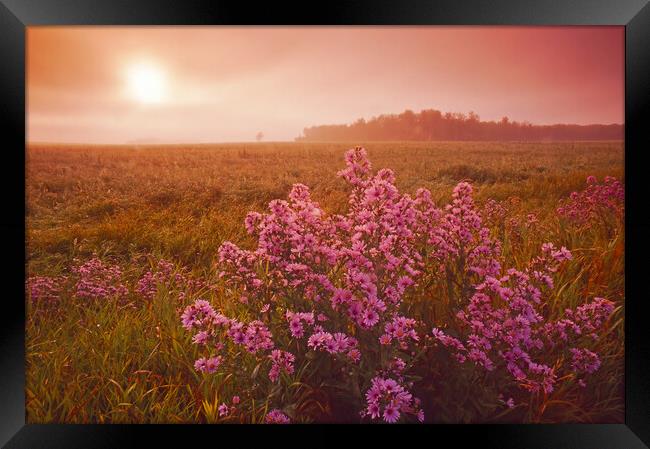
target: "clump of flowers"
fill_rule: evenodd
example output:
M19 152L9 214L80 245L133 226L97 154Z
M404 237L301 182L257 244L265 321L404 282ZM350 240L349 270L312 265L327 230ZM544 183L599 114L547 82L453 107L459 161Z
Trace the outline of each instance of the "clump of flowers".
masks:
M214 373L217 369L221 363L223 357L217 356L208 358L202 357L196 360L194 366L197 371L207 373Z
M587 177L587 187L583 190L579 192L572 192L568 199L561 201L557 210L558 215L579 224L583 224L594 219L603 219L605 215L611 214L622 219L624 216L624 202L625 198L624 187L620 181L613 177L607 176L600 184L594 176Z
M270 357L272 361L272 365L271 369L268 374L269 378L273 383L277 381L281 371L283 371L288 374L292 374L294 371L294 366L295 356L288 352L276 349L272 351Z
M228 335L231 339L233 343L243 345L248 352L253 353L273 349L274 345L271 332L262 321L255 320L247 324L242 323L235 320L231 320Z
M230 412L230 409L226 403L222 403L218 408L219 417L221 417L228 416Z
M598 355L580 346L591 343L580 337L589 334L594 340L613 311L613 303L603 298L597 298L572 310L566 310L563 318L558 319L548 315L545 298L554 287L553 276L564 262L572 258L571 252L565 247L557 248L551 243L542 244L540 255L532 259L524 270L503 268L500 240L490 237L489 229L483 226L482 219L471 198L471 186L461 182L454 190L452 204L445 207L446 213L438 224L429 230L429 242L435 246L433 252L437 257L437 272L443 275L433 282L444 286L450 311L451 322L447 323L454 335L449 335L437 327L433 329L434 339L449 349L460 363L468 361L490 372L503 370L510 375L515 384L528 391L550 393L559 378L568 382L578 377L580 385L584 385L584 375L593 373L600 365ZM612 177L606 180L607 188L595 189L587 194L593 203L598 203L600 197L609 199L610 209L623 208L622 188ZM503 220L507 214L507 206L488 200L483 212L492 220ZM525 221L528 228L534 228L538 222L536 214L528 214ZM564 352L568 347L575 358L578 353L583 357L569 364ZM589 364L580 363L588 358ZM562 345L558 347L558 334ZM590 179L592 186L596 180Z
M419 342L419 337L415 329L417 323L414 319L396 315L390 322L386 323L384 329L385 333L380 338L380 343L386 345L392 343L394 339L401 349L408 349L408 341Z
M64 277L32 276L26 282L27 289L32 303L49 307L56 305L59 301L62 286L60 285L67 279Z
M111 298L121 299L128 295L129 291L122 279L122 273L121 268L117 265L106 264L99 259L95 257L78 266L72 268L73 272L78 278L74 288L75 296L80 299L91 300L101 300Z
M304 324L314 326L314 313L295 313L287 310L286 314L286 318L289 323L289 329L292 336L298 338L304 336Z
M323 331L317 331L310 336L307 342L307 346L313 350L318 351L324 351L330 354L344 353L353 362L358 361L359 353L357 347L359 342L353 337L348 336L343 333L339 332L333 334Z
M553 287L553 276L572 255L567 248L546 244L524 269L504 268L500 240L491 236L473 199L473 187L464 181L454 187L451 204L437 208L428 189L419 189L414 196L398 192L392 170L383 169L373 174L365 149L358 147L345 153L346 167L338 173L350 186L347 213L327 214L311 197L307 185L294 184L287 200L271 200L266 213L249 212L244 224L257 243L249 250L225 241L218 250L219 268L230 304L243 312L233 319L214 309L208 301L198 300L186 307L181 316L183 326L194 333L192 341L206 352L197 368L206 373L209 359L226 363L228 350L216 355L226 345L243 347L258 367L268 368L269 392L283 387L283 374L301 373L301 384L336 385L359 407L360 416L391 423L410 417L422 421L425 417L419 400L412 396L417 378L411 371L432 341L442 344L462 363L470 362L490 372L503 369L515 384L531 392L551 391L558 378L562 359L556 351L550 351L554 334L565 332L575 353L572 366L582 376L597 369L596 359L581 346L575 335L597 334L611 312L610 302L589 303L569 312L560 320L545 315L545 297ZM434 326L409 316L410 304L408 300L418 288L443 290L446 297L437 299L449 307L449 331L434 327L433 338L422 338ZM288 418L276 409L267 415L266 422L288 422ZM502 215L499 204L489 204L495 218ZM538 220L533 215L526 220L533 226ZM503 404L514 407L514 400L510 399Z
M376 357L379 348L392 354L408 350L419 341L416 321L399 314L403 296L415 286L424 266L418 247L426 238L416 233L428 228L439 216L428 191L421 189L414 198L399 192L394 184L394 174L389 170L380 170L375 176L370 173L371 166L364 149L356 148L346 154L347 168L338 173L353 187L349 198L349 212L344 215L328 215L311 199L308 188L301 184L294 185L287 201L273 200L266 215L251 211L245 221L246 229L257 238L257 247L250 251L225 241L219 249L220 274L233 298L259 320L243 323L218 313L205 301L198 301L186 308L182 317L185 328L198 331L193 339L196 344L212 349L216 343L243 344L251 354L270 361L269 380L277 382L282 372L293 374L296 364L305 362L307 354L329 358L335 367L331 372L314 373L321 378L347 379L342 373L354 368L365 358L366 368L357 382L357 391L378 373L395 368L393 362ZM288 335L289 343L303 349L298 353L279 346L280 335Z
M152 299L157 291L158 284L164 283L165 284L172 280L177 280L179 275L175 279L172 275L174 270L174 265L170 262L160 259L155 270L148 270L137 283L136 286L135 291L142 296L148 299Z
M461 251L474 241L483 241L479 259L483 265L477 269L470 263L461 268L461 280L471 279L462 289L470 299L457 310L453 326L457 331L458 337L448 335L439 328L433 328L433 335L436 340L451 351L459 362L470 361L488 371L493 371L500 368L509 373L518 386L534 393L541 391L548 393L552 392L560 371L568 367L562 365L563 356L550 350L554 345L554 336L559 333L564 339L564 346L579 343L574 340L569 341L566 327L571 327L575 335L579 336L585 331L595 333L613 310L612 302L601 299L597 299L572 311L566 311L567 318L555 321L544 315L545 294L554 287L553 276L562 263L572 258L570 251L563 247L558 249L551 243L542 244L541 255L534 258L524 270L512 268L502 271L498 258L498 242L493 246L485 237L487 229L481 227L480 217L473 214L471 202L465 201L467 208L466 214L475 219L468 224L461 220L457 233L465 238L452 240L446 251L456 260L460 256L469 261L471 252L464 255ZM587 315L587 310L596 312ZM580 319L569 319L579 315Z
M185 269L177 269L173 263L164 259L160 259L155 268L147 271L144 274L138 281L135 288L135 292L146 299L151 300L156 294L161 286L165 286L169 290L178 290L179 301L184 301L185 297L190 293L196 292L208 286L206 282L200 279L193 279L187 274Z
M394 423L398 421L403 414L407 414L414 415L420 422L424 421L424 414L423 410L419 409L419 400L415 398L401 385L396 381L390 378L374 377L371 382L371 386L366 393L367 407L364 414L374 419L382 418L386 423Z
M266 415L264 423L269 424L289 424L290 420L283 412L277 409L273 409Z
M486 276L496 276L501 270L501 242L490 237L489 228L482 226L482 218L473 200L472 195L473 190L470 184L461 181L454 189L452 196L452 203L445 207L445 213L438 222L427 230L428 244L434 260L430 269L436 279L445 279L447 284L448 300L453 308L463 307L473 291L473 284Z

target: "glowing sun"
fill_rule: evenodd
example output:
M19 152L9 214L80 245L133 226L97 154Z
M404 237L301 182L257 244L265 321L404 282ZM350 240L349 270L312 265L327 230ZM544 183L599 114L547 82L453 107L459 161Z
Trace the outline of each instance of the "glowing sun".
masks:
M127 78L130 95L136 100L142 103L159 103L163 101L165 96L165 77L163 71L158 67L148 64L138 64L130 67L127 73Z

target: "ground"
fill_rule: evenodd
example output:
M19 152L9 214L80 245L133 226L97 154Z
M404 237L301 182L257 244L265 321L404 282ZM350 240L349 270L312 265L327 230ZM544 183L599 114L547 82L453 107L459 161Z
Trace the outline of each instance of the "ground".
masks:
M328 212L342 212L347 204L347 187L335 174L344 167L343 152L356 143L263 143L156 146L116 146L30 145L26 151L27 265L28 275L51 276L67 275L70 266L95 256L118 263L132 282L161 257L182 266L197 278L214 279L217 248L227 239L245 247L253 243L242 225L248 210L263 211L270 200L286 197L294 182L309 186L313 197ZM540 224L538 233L504 241L504 254L513 264L530 257L541 242L547 238L572 250L575 256L566 275L566 288L575 292L575 302L587 296L603 296L617 303L617 322L610 331L618 336L606 349L600 376L611 380L593 390L590 399L575 399L573 391L547 405L550 411L526 419L541 421L620 422L622 418L623 244L622 226L613 236L583 236L558 229L554 221L559 200L585 187L586 178L612 176L624 181L623 144L619 142L467 143L363 142L375 170L386 167L395 170L398 189L413 194L420 186L430 189L437 204L446 204L459 180L472 183L478 205L490 199L507 203L519 218L534 213ZM115 304L90 310L68 298L53 313L39 313L30 306L27 328L27 410L29 422L215 422L215 407L229 390L227 376L206 381L192 369L195 352L178 320L178 305L172 299L146 304Z

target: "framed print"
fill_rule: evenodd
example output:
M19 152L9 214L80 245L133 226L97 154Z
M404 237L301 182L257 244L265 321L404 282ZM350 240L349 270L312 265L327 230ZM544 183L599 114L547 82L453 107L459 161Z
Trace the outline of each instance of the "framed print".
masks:
M263 443L290 438L309 444L338 442L350 432L388 444L410 438L503 448L645 448L650 442L649 346L644 318L643 278L649 231L643 158L649 134L642 118L648 109L650 7L644 1L555 3L551 2L358 2L301 7L220 2L4 1L0 8L5 171L5 307L2 330L2 443L9 447L125 447L258 437Z

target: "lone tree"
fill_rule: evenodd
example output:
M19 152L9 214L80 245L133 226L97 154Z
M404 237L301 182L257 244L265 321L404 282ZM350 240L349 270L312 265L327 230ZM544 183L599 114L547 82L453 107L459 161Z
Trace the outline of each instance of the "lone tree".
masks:
M256 134L256 139L258 142L262 140L264 137L263 131L262 133L261 131Z

